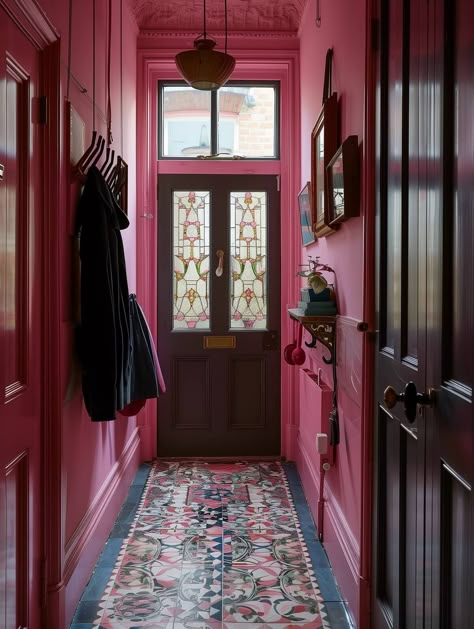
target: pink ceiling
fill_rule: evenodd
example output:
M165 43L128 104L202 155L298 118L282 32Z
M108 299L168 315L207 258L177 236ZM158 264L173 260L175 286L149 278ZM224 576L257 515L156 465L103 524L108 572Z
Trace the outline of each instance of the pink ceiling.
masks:
M297 31L305 4L308 0L227 0L228 26L229 31L276 32L293 32ZM135 16L140 29L163 31L191 32L201 32L203 28L203 0L127 0ZM222 32L224 28L224 0L206 0L206 29L210 35L216 32Z

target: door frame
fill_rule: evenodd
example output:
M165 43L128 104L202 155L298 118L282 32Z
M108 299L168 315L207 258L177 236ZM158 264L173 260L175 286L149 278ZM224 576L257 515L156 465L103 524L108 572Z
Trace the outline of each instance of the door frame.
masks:
M137 296L144 310L155 338L157 333L157 236L156 221L159 215L157 204L157 174L269 174L280 175L281 233L281 346L287 344L292 331L287 309L294 303L295 273L299 260L299 242L298 225L294 218L294 204L300 185L300 129L299 66L298 51L288 50L257 51L253 49L238 51L236 69L232 77L239 80L280 81L280 160L262 161L241 160L219 161L196 160L183 162L178 160L157 161L157 88L159 80L174 80L180 78L174 62L174 54L179 50L139 49L137 56L138 68L137 137L141 139L137 147L137 207L141 208L137 225L137 250L142 254L137 260ZM281 369L281 454L291 460L295 460L297 429L296 416L297 374L295 370ZM156 427L157 403L151 399L137 419L140 430L142 459L147 460L156 455L157 432ZM181 45L179 39L172 44Z
M39 237L43 243L44 263L40 273L43 299L41 315L41 360L42 388L40 414L41 430L40 460L42 493L40 497L41 507L41 548L40 584L33 583L33 587L41 587L40 600L43 616L40 624L56 629L60 629L64 626L63 586L64 542L64 509L65 501L62 478L62 402L61 389L58 385L61 381L60 341L58 333L61 324L59 291L60 285L60 207L65 208L66 188L59 182L64 180L65 172L61 170L61 144L63 137L60 126L61 116L60 65L60 36L45 14L33 0L0 0L0 7L40 54L40 87L42 95L46 97L46 123L42 125L40 136L43 174L43 187L40 192L42 220Z

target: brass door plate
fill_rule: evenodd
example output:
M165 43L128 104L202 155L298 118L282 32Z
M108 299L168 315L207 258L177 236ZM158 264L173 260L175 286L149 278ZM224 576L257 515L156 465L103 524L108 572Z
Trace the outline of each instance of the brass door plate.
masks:
M232 349L236 347L236 336L205 336L203 339L203 345L204 349Z

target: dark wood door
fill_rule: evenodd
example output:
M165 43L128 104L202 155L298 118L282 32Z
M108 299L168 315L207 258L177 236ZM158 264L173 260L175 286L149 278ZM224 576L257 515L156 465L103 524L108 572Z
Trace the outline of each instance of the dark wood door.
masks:
M158 346L168 392L158 400L158 452L160 456L243 456L280 454L280 242L279 199L276 176L169 175L159 177Z
M378 57L377 182L378 233L377 251L378 323L377 350L373 602L373 625L376 629L397 628L464 629L473 618L473 535L474 429L472 403L473 363L473 277L474 197L473 174L474 118L472 109L474 45L473 10L471 1L382 0L379 4L380 45ZM424 397L410 410L414 388ZM397 404L393 393L406 395Z
M41 188L41 158L35 101L39 88L39 54L30 41L0 7L0 150L0 286L0 626L10 629L24 628L37 629L41 623L40 594L40 565L42 554L41 501L41 315L42 311Z

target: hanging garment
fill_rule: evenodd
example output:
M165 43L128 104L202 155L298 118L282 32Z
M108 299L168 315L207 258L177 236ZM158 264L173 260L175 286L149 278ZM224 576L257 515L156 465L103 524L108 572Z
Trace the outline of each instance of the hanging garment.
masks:
M151 351L153 355L155 367L160 393L166 393L166 387L160 365L156 349L150 329L148 323L142 310L135 297L135 302L138 309L139 315L141 318L144 326L147 333L148 343L150 347Z
M132 294L129 297L130 327L131 353L130 372L128 395L128 401L120 413L127 416L135 414L144 406L146 399L158 397L160 393L164 391L164 384L159 367L155 346L144 314L136 299L136 295ZM159 378L161 378L163 386L160 388Z
M129 221L113 197L102 175L96 167L88 169L86 181L77 211L77 227L80 244L81 276L81 320L77 336L77 349L82 368L82 383L85 405L92 421L106 421L115 419L117 409L121 408L128 402L127 395L130 364L129 299L124 250L120 231L129 227Z

